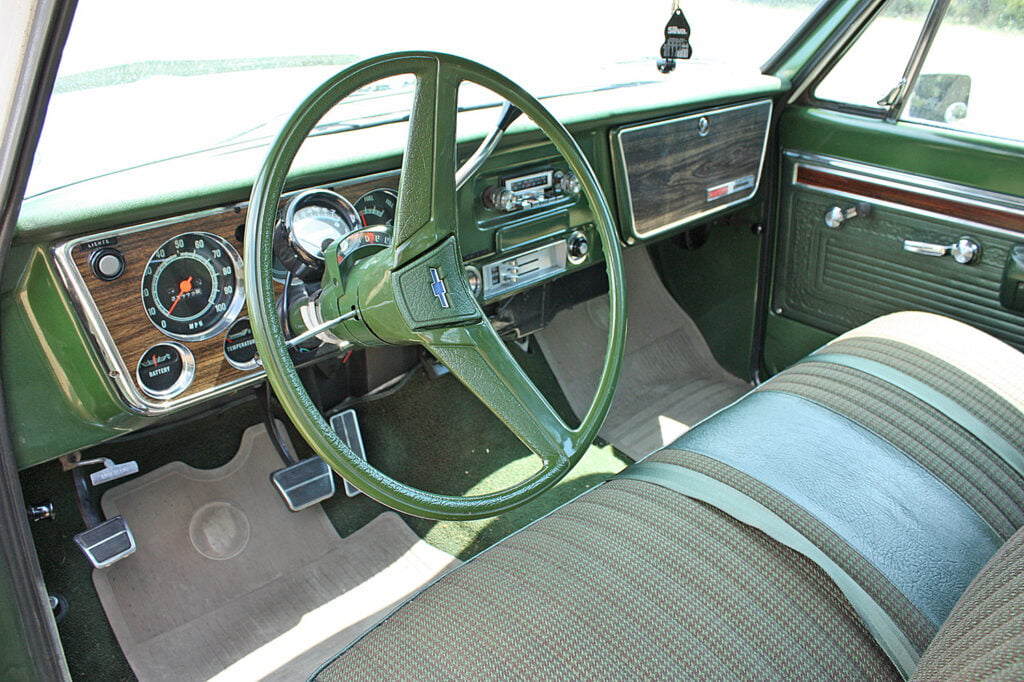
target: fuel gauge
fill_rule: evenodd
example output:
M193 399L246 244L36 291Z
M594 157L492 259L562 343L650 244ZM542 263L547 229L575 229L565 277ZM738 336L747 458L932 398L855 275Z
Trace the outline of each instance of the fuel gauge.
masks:
M397 194L391 190L382 188L372 190L358 199L354 206L359 215L363 227L382 225L393 228L397 207Z

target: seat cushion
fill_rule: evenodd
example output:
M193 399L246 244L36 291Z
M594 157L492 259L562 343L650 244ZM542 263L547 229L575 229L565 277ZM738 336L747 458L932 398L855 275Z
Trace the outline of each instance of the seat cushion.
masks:
M716 508L652 482L619 478L602 485L499 544L424 591L319 671L317 679L619 679L624 678L897 679L897 672L839 589L815 562ZM876 454L896 453L914 466L902 466L939 493L925 495L976 514L993 550L1024 525L1024 480L1018 460L1024 453L1024 356L993 338L954 321L922 313L897 313L845 334L814 356L769 381L757 391L784 393L861 428ZM931 641L941 620L928 619L856 544L861 526L838 530L780 491L787 479L771 485L744 473L745 461L728 452L729 438L750 433L750 416L735 406L709 448L707 423L649 460L706 474L769 508L832 559L882 606L921 650ZM1020 556L1007 571L991 573L984 599L971 601L971 593L953 610L938 639L945 654L927 652L917 675L932 679L959 672L1015 676L1021 657ZM774 443L772 453L758 453L761 470L778 458L777 473L800 442L758 437L753 440ZM930 500L903 499L899 484L889 487L888 510L914 515ZM824 462L834 418L815 435L815 424L801 423L800 432L814 435ZM860 475L855 465L816 470L815 476L848 476ZM951 606L976 569L957 578ZM778 416L783 433L800 416ZM931 571L951 552L928 558ZM857 458L858 448L848 448L843 456ZM933 529L928 537L948 539ZM898 546L888 558L902 557Z
M323 669L316 679L330 681L357 679L605 679L651 678L830 679L897 679L897 673L837 588L815 564L757 531L704 504L649 483L617 479L603 485L497 545L420 594Z
M922 383L955 402L1021 453L1024 447L1024 355L999 340L959 322L928 313L904 312L885 316L841 336L804 361L768 381L756 390L784 392L811 400L865 426L921 464L970 504L1005 541L1024 524L1024 477L965 426L914 395L884 379L853 368L815 360L816 355L841 354L880 363Z

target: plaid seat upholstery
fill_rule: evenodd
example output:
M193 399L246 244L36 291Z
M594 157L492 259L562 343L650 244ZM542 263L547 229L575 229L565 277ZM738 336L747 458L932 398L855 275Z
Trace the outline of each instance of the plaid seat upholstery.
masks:
M713 507L648 482L613 479L492 548L422 592L318 672L317 680L386 679L886 679L899 676L835 584L810 560ZM1024 523L1024 479L959 423L907 392L853 369L810 360L784 372L757 390L787 392L818 403L862 425L907 454L965 500L1007 543L960 601L938 635L856 556L847 557L847 568L888 610L904 616L901 628L922 647L932 640L914 679L1022 679L1024 672ZM944 393L1019 449L1024 448L1024 356L991 337L953 321L922 313L900 313L876 320L835 340L826 350L882 362ZM758 487L681 448L667 448L650 459L705 472L773 505L808 538L837 557L847 551L842 541Z

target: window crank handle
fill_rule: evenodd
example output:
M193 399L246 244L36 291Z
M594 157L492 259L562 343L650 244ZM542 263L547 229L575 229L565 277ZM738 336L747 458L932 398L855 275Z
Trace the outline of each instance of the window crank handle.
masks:
M980 253L980 244L969 238L963 237L953 244L947 245L911 240L904 240L903 247L905 251L922 255L940 257L950 254L956 262L962 264L969 264L977 260Z

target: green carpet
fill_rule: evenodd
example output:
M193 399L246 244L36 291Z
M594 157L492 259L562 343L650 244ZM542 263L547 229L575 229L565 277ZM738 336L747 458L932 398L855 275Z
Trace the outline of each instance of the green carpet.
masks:
M405 483L431 491L448 494L474 494L505 487L529 475L540 463L472 394L450 375L431 380L420 370L400 392L356 407L370 462ZM108 626L91 581L90 567L71 539L82 527L74 501L70 476L54 461L21 473L26 501L52 500L57 510L57 521L32 525L48 590L65 596L71 604L68 614L59 627L73 677L77 679L116 680L134 679ZM411 528L432 545L465 560L624 468L628 462L608 445L592 446L577 467L557 486L529 504L498 517L470 522L438 522L404 516ZM83 453L85 457L108 457L116 461L138 460L142 474L175 459L199 468L214 468L227 462L235 453L244 429L261 420L256 401L251 401L171 430L129 441L104 444ZM346 498L340 491L322 506L342 537L352 533L385 509L365 496ZM569 424L577 423L539 352L524 353L515 348L516 358ZM312 452L291 429L292 440L301 457L312 456Z

